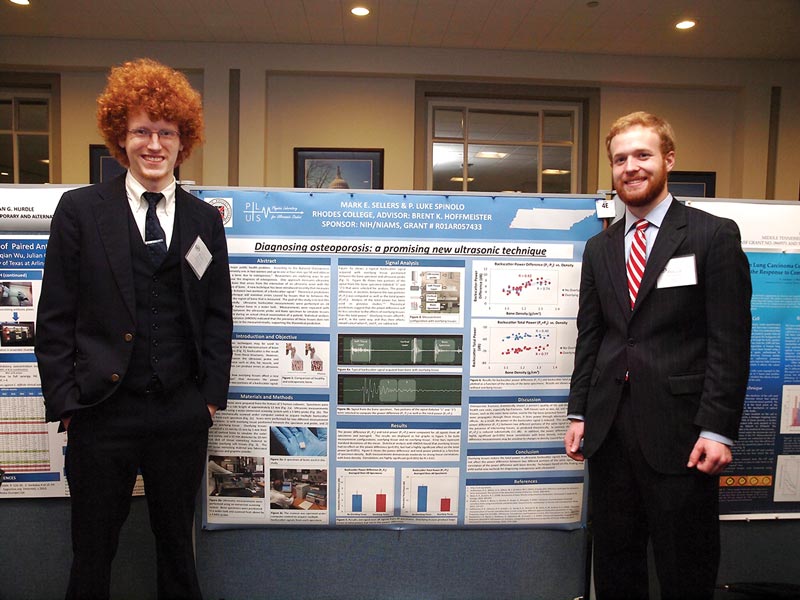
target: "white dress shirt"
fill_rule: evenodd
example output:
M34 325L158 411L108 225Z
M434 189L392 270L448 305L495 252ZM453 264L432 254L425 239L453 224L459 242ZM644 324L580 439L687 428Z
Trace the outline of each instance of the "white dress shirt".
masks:
M129 170L126 177L126 193L133 216L143 241L145 238L145 222L146 214L149 204L141 195L148 190L134 178ZM173 234L175 214L175 202L176 182L174 178L167 187L160 191L165 197L156 205L156 213L165 235L167 247L168 249Z

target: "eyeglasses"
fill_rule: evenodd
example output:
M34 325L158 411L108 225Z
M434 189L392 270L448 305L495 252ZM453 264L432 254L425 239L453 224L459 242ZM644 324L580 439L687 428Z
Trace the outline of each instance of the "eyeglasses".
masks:
M138 140L150 140L155 133L161 141L174 141L179 139L180 135L178 131L169 129L150 130L144 127L128 130L128 133Z

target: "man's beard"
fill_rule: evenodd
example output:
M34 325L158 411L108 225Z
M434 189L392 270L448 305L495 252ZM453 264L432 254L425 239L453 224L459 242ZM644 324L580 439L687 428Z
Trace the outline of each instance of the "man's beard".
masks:
M615 182L615 190L621 201L626 205L635 207L646 206L652 203L660 197L667 186L668 173L665 160L659 172L652 174L652 178L648 178L647 185L641 190L630 193L626 191L622 181Z

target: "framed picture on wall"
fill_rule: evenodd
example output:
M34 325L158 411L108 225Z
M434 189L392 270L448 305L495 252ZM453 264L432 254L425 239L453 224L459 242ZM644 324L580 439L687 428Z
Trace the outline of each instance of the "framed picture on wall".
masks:
M94 184L107 181L124 172L125 168L116 161L111 155L107 147L102 144L92 144L89 146L90 160L90 183Z
M294 148L294 188L359 189L383 189L383 167L384 149L311 148Z
M102 144L90 144L89 148L90 158L90 178L89 182L92 184L108 181L125 172L126 168L121 165L110 153L107 147ZM173 172L176 180L180 180L179 173L181 167L176 167Z
M702 197L711 198L715 197L715 193L716 173L703 171L671 171L668 175L668 190L676 197Z

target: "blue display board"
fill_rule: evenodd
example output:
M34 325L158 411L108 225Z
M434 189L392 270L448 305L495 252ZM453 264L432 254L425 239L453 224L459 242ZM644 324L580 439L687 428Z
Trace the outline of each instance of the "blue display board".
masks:
M796 202L698 201L687 202L693 206L736 221L741 231L742 245L749 259L753 292L751 304L752 316L751 368L739 438L733 449L733 461L720 476L720 513L727 519L752 518L795 518L800 516L800 235L797 225L800 220L800 206Z
M205 524L208 528L268 525L426 527L491 526L577 528L584 520L583 466L568 459L563 451L567 394L574 356L581 254L586 240L603 227L595 212L598 196L542 197L503 195L224 189L193 189L193 194L218 207L226 223L234 294L234 364L228 410L218 415L210 438Z
M580 260L586 239L601 229L593 196L555 197L500 195L194 188L196 195L218 207L227 229L234 290L234 363L229 410L220 413L212 433L204 508L208 528L265 526L498 527L577 528L584 522L583 469L563 456L564 412L574 351ZM732 463L719 480L722 518L794 517L800 514L800 271L797 203L691 200L689 204L737 220L750 263L754 289L752 368L742 424ZM62 471L65 435L45 421L33 348L38 300L50 218L65 186L0 186L0 323L0 428L1 499L68 495Z

